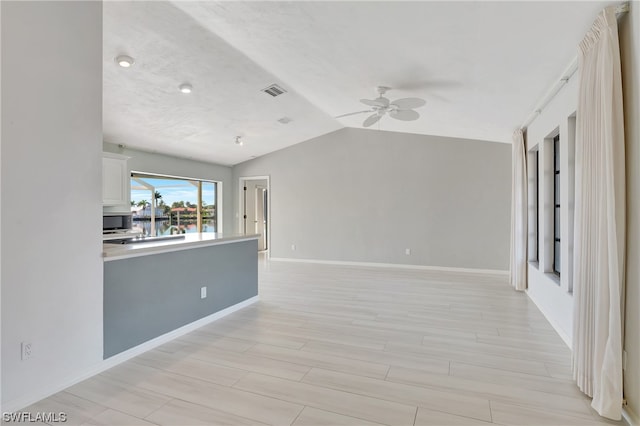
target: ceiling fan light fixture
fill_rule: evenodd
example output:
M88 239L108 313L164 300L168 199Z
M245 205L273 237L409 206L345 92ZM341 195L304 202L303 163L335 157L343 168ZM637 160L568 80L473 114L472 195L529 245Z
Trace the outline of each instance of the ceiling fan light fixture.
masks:
M131 67L134 63L135 62L133 58L129 56L125 55L120 55L115 58L115 61L120 67L127 68Z
M191 93L193 89L193 87L191 84L187 83L184 83L179 86L180 93L181 92L187 94Z

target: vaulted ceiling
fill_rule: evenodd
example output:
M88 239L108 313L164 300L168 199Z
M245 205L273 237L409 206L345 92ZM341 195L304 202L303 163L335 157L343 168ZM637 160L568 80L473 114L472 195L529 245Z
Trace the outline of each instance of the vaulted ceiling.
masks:
M104 2L104 71L103 124L105 141L145 150L228 165L232 165L344 127L361 127L367 113L335 119L338 115L368 109L358 99L376 97L375 86L391 86L387 98L418 97L426 99L426 105L416 110L422 115L417 121L401 121L385 116L373 128L382 130L506 142L575 55L577 46L601 8L614 2L593 1L581 2L473 2L323 1L319 2L229 1L176 2L108 1ZM135 58L132 68L120 68L113 59L122 54ZM260 90L274 83L288 91L274 98ZM177 87L186 81L194 87L191 94L181 93ZM242 146L234 144L236 136L241 136ZM285 125L278 120L286 117L291 121Z

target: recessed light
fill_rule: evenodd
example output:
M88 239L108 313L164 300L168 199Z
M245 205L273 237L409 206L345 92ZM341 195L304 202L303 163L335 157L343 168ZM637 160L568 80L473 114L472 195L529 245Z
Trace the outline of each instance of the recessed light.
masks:
M236 136L235 140L235 144L238 145L242 146L243 145L243 141L241 140L241 136Z
M117 57L116 56L115 60L118 65L122 67L127 68L131 67L134 63L134 59L132 57L125 55L121 55Z
M187 83L184 83L179 86L179 90L183 93L187 93L185 94L191 93L193 88L191 84Z

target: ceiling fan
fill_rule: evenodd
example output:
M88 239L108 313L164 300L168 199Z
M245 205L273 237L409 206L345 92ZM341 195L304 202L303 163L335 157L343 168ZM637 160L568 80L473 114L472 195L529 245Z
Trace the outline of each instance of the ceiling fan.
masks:
M382 95L392 88L384 86L379 86L375 88L378 97L372 100L366 99L361 99L360 102L371 107L371 109L340 115L334 118L340 118L353 115L365 113L374 113L366 118L363 123L363 127L369 127L376 123L386 114L393 118L404 121L412 121L416 120L421 116L414 109L424 106L426 103L423 99L417 98L403 98L392 101Z

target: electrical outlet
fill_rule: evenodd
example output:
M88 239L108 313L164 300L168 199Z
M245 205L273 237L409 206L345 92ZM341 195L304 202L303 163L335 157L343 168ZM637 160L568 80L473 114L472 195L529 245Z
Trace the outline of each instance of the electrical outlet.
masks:
M201 287L201 299L205 299L207 296L207 287L205 286L203 287Z
M410 248L406 248L405 250L405 254L407 255L411 255L411 250Z
M296 245L294 244L291 245L291 250L294 251L296 251Z
M29 342L22 342L21 345L21 360L27 360L31 358L33 348L31 343Z

